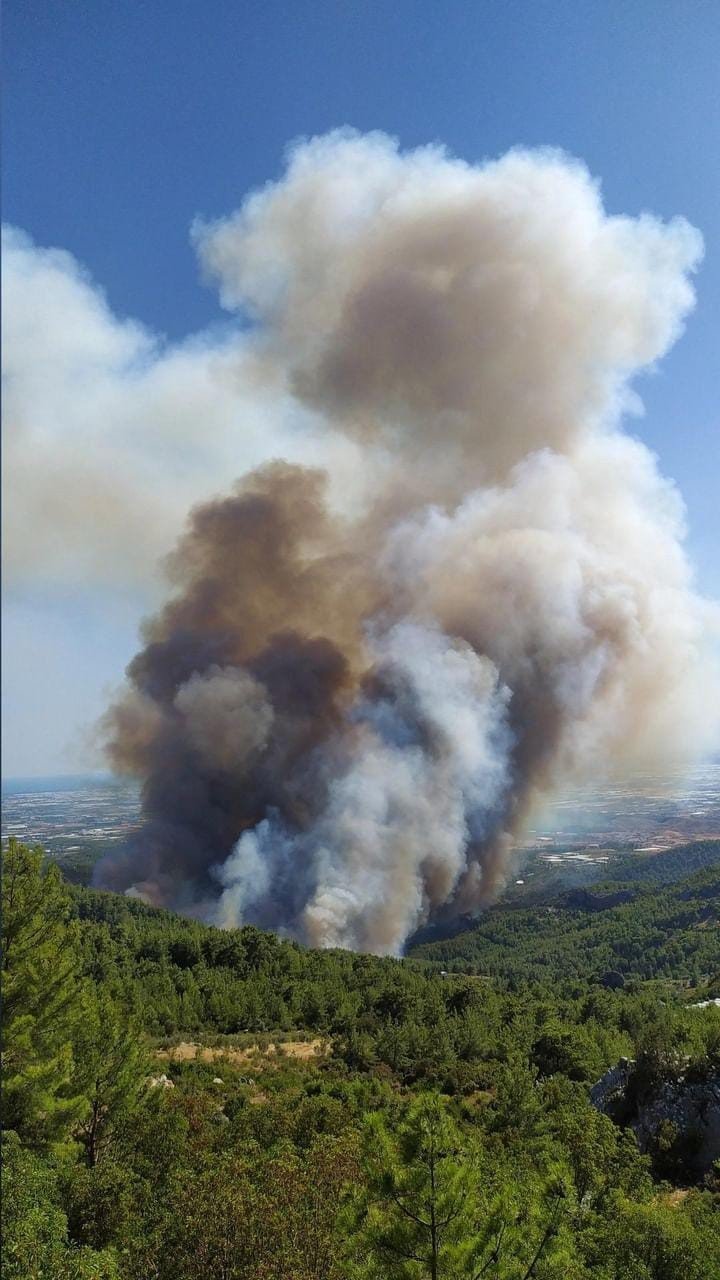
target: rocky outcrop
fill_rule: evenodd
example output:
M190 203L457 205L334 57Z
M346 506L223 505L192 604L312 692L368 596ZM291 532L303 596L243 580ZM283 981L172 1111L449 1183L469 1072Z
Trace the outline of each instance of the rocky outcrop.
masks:
M171 1089L175 1087L174 1082L164 1073L157 1077L151 1076L148 1080L148 1086L151 1088L158 1088Z
M701 1073L689 1069L688 1064L668 1078L648 1079L635 1061L623 1058L592 1087L590 1098L594 1105L624 1127L633 1128L641 1151L650 1155L660 1176L689 1181L701 1181L720 1158L720 1073L711 1070Z
M634 1063L623 1056L616 1065L608 1070L592 1088L590 1094L590 1100L597 1109L610 1115L614 1106L624 1097L631 1071Z

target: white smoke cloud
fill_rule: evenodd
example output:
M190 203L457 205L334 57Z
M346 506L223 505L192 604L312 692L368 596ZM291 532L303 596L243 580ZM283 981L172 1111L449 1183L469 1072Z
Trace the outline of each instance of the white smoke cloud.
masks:
M501 884L506 850L537 802L567 783L701 749L718 733L719 678L706 649L718 613L697 594L685 552L683 502L648 450L623 431L623 416L641 409L631 383L677 339L694 298L690 278L702 255L701 237L683 220L609 217L587 169L560 153L515 151L493 163L471 167L432 147L402 155L388 137L340 132L296 146L281 179L248 198L236 215L194 231L201 262L244 328L170 349L136 326L119 323L68 256L37 250L14 232L8 240L10 325L6 407L16 423L10 463L17 491L10 513L19 574L68 565L141 578L191 503L265 457L322 463L331 476L329 513L318 476L282 467L262 471L197 515L172 561L173 595L145 632L147 645L130 669L134 686L110 715L113 760L147 782L149 836L109 875L113 883L151 885L157 901L195 905L224 924L253 919L318 943L398 952L411 929L443 909L477 909ZM103 513L103 536L87 537Z
M225 306L246 308L257 320L259 348L301 399L319 409L347 434L389 446L395 466L398 453L432 455L434 493L438 485L437 464L449 452L451 488L467 490L470 479L496 479L535 447L563 448L588 429L611 426L628 402L627 379L659 357L677 336L694 296L687 277L703 253L701 235L686 222L607 217L598 190L583 165L553 151L513 151L497 162L474 168L433 147L401 155L388 137L338 132L303 145L292 154L285 177L248 200L237 215L195 233L206 270L217 278Z
M418 624L402 623L370 643L376 667L389 688L386 700L360 696L351 711L344 740L330 744L329 754L347 762L331 783L326 805L313 826L292 837L278 818L263 820L253 832L245 832L217 876L225 888L214 916L221 924L238 920L248 911L271 911L272 899L285 877L311 860L316 889L303 910L302 931L312 944L397 952L416 923L450 898L466 866L465 848L487 835L507 784L509 733L505 720L508 691L500 687L495 666L465 645Z
M202 334L185 342L170 345L138 323L116 318L102 293L68 252L38 247L22 231L5 226L2 237L3 411L5 460L4 551L6 585L45 589L55 585L82 587L117 585L146 592L155 583L157 566L180 533L190 505L226 487L228 478L275 455L313 459L320 447L308 415L257 374L254 355L240 333ZM342 445L333 446L340 466Z
M361 726L348 769L332 784L327 807L309 838L317 853L318 887L303 912L305 935L316 945L348 945L397 953L416 924L450 899L466 866L467 849L489 835L508 784L510 735L505 716L509 692L499 685L497 669L485 658L439 632L405 622L390 630L373 649L377 671L400 693L391 702L372 701L355 709Z
M686 222L606 217L594 182L582 165L555 152L517 152L477 169L433 147L402 155L385 135L358 136L346 131L305 143L292 151L286 176L248 199L236 215L212 226L197 225L194 235L204 269L219 282L222 302L255 323L219 336L208 333L174 346L135 322L118 319L80 265L65 251L40 248L16 228L3 230L3 363L6 466L5 551L8 583L146 583L181 529L188 507L224 488L229 478L275 456L323 465L331 475L331 499L347 510L374 489L383 463L397 485L397 451L405 456L404 486L438 501L503 474L533 447L561 447L597 422L612 423L629 401L628 378L655 360L675 338L694 297L687 276L701 255L701 238ZM365 464L351 442L360 439ZM370 466L368 441L377 446Z
M385 554L386 573L399 591L406 582L421 583L415 606L495 661L512 690L542 684L565 713L553 760L558 782L584 770L597 773L601 761L619 771L708 748L717 737L717 672L707 648L707 638L717 627L717 607L695 595L691 569L682 550L685 511L675 487L659 475L653 457L643 445L620 434L597 433L562 454L545 450L531 454L511 472L506 485L471 492L451 513L430 508L399 523L390 534Z

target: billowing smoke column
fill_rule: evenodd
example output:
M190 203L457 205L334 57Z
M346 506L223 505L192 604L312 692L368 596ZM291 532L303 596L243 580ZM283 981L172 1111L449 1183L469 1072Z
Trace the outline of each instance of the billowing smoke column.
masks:
M562 784L696 745L712 696L702 655L706 607L693 593L682 545L682 504L645 447L620 431L621 413L634 406L627 380L672 343L694 298L686 277L701 255L700 237L687 223L607 217L585 168L556 153L513 152L498 162L472 168L433 148L402 155L387 138L342 133L297 147L282 181L252 196L234 218L196 232L204 264L220 281L223 301L252 319L238 376L271 388L334 445L346 441L344 478L278 460L243 478L230 495L196 508L169 565L173 594L145 629L145 645L128 669L129 686L105 719L112 764L143 779L144 827L131 849L101 867L101 882L227 925L251 921L316 943L396 953L412 929L443 912L473 911L501 884L509 845L534 804Z

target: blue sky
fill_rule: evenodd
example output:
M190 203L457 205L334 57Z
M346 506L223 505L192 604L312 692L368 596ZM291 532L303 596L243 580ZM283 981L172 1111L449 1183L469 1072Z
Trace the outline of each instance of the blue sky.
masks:
M40 245L61 246L71 252L105 291L111 309L176 339L224 320L215 291L202 281L188 232L193 218L227 215L249 189L277 176L288 141L345 124L390 132L406 147L437 140L470 162L497 155L512 146L552 144L581 157L599 179L610 212L682 214L703 231L707 252L697 280L698 304L685 335L656 372L638 383L647 414L631 426L659 455L663 470L677 480L688 507L690 547L704 591L720 594L718 505L720 366L717 343L720 315L720 87L720 7L715 0L564 0L478 0L471 2L301 0L230 3L226 0L6 0L4 8L4 220L24 230ZM6 621L6 775L72 768L77 755L71 744L101 703L103 690L131 654L139 607L130 594L83 594L81 582L48 596L14 588ZM44 654L41 676L22 659L33 636Z

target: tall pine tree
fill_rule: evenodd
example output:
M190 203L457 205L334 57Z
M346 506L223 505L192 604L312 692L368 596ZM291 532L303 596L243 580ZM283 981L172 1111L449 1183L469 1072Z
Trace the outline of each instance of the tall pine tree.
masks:
M490 1194L483 1185L479 1155L463 1138L440 1095L423 1094L409 1108L401 1124L393 1131L381 1115L372 1115L367 1123L362 1162L364 1182L354 1201L349 1257L350 1274L364 1280L528 1280L538 1277L541 1263L545 1279L567 1280L569 1256L565 1249L566 1190L561 1176L523 1188L529 1203L518 1205L512 1187Z
M76 1087L72 1046L73 1027L79 1011L77 928L70 919L68 895L57 867L43 867L43 852L10 839L4 853L2 873L2 978L3 1000L2 1041L2 1128L15 1131L29 1145L40 1147L63 1140L85 1108L86 1102Z
M83 993L81 1012L75 1031L74 1052L78 1067L78 1077L89 1105L76 1130L76 1135L82 1142L88 1164L93 1168L112 1144L113 1138L127 1116L138 1101L149 1073L149 1067L142 1033L119 1001L115 1000L107 988L87 984Z

